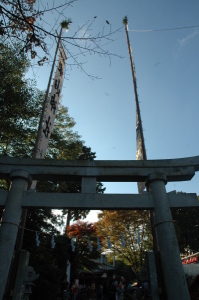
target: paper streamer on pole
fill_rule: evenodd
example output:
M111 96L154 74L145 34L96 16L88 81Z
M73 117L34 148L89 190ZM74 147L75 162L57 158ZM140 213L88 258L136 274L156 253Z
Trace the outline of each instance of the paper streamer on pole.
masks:
M97 250L100 251L101 249L101 247L99 237L97 237Z
M67 262L67 266L66 270L67 280L70 285L70 278L71 268L71 264L69 260Z
M121 239L122 247L125 247L125 243L123 234L121 234Z
M63 49L60 43L60 50L58 63L52 88L50 96L49 103L46 110L46 114L44 123L42 133L39 140L39 145L37 151L36 157L39 158L44 158L46 151L48 143L53 127L55 118L58 108L63 81L63 79L65 64L66 57Z
M51 241L51 248L54 249L55 247L54 235L53 234Z
M37 231L36 233L36 246L39 247L40 243L39 237Z
M108 237L108 248L110 249L112 245L110 241L110 237Z
M91 244L90 238L88 239L89 251L92 252L93 248L93 246Z
M138 234L137 243L139 246L141 241L140 234L140 230L138 228Z
M75 248L74 244L73 239L71 239L71 243L72 251L75 252Z

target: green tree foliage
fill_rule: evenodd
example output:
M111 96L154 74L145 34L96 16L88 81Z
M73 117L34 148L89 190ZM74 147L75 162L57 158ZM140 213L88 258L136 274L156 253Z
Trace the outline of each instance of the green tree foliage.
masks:
M41 110L45 95L45 93L37 89L34 81L25 79L25 73L28 69L29 63L27 59L24 55L18 56L16 54L20 46L18 45L12 48L7 45L0 44L0 78L1 82L0 97L0 124L1 128L0 137L0 155L5 155L21 157L31 157L32 155L35 142L39 119L41 114ZM69 116L67 107L60 105L55 121L52 135L50 140L46 157L49 158L65 159L69 160L76 159L82 154L83 143L80 139L79 133L72 131L75 124L74 119ZM88 151L89 147L85 152Z
M4 44L0 44L0 98L0 124L1 128L0 137L0 155L5 155L16 156L16 154L22 157L29 154L33 146L35 134L35 129L37 126L39 112L41 108L41 103L44 93L36 89L34 81L25 79L24 75L28 68L28 61L24 55L18 56L16 54L20 46L16 45L15 47L11 48Z
M131 266L134 272L142 265L145 257L144 252L149 249L151 249L151 237L150 228L149 211L123 211L125 210L112 211L104 210L98 216L99 220L96 224L97 228L97 234L105 238L103 242L104 248L107 248L107 237L110 236L110 241L112 245L111 250L111 257L116 256L117 259L122 260L127 264ZM121 240L121 235L123 235L125 245L123 248Z

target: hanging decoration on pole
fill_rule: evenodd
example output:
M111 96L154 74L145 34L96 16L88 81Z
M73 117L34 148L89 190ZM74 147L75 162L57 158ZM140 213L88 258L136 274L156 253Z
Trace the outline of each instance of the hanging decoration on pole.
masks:
M37 232L36 233L36 246L39 247L40 243L39 236Z
M58 108L60 97L63 82L63 78L65 65L66 56L61 44L60 42L60 50L58 63L54 80L52 88L48 105L46 111L45 119L42 132L40 133L39 142L36 154L36 158L44 158L51 133L52 131L55 118Z
M92 252L93 248L93 246L91 244L90 238L88 238L89 251Z
M54 236L53 234L51 241L51 248L54 249L56 244L55 243Z
M69 260L67 260L67 265L66 270L67 280L70 285L70 278L71 268L71 264Z
M121 239L122 247L125 247L125 243L123 234L121 234Z
M97 238L97 250L100 251L101 249L100 240L98 236Z
M42 110L38 131L34 152L33 157L36 158L41 159L45 157L46 152L48 144L53 128L55 117L57 112L63 83L65 64L67 58L60 40L61 39L62 27L58 39L58 41L54 59L50 76L48 85L45 99ZM49 92L51 81L58 50L59 48L59 57L55 75L53 82L52 89L49 98ZM37 181L32 181L31 190L36 188Z
M71 239L71 243L72 251L75 252L75 247L73 239Z
M110 248L112 247L112 243L110 241L110 236L108 236L108 244L107 248L111 249Z
M140 245L141 240L140 233L140 229L138 227L138 235L137 240L137 244Z

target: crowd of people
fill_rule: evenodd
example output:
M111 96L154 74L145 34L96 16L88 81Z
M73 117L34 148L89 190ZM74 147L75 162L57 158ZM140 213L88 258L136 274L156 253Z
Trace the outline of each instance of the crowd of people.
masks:
M110 285L108 289L105 283L91 284L90 283L83 285L76 283L69 285L67 281L64 282L62 288L62 299L65 300L71 299L72 300L104 300L108 299L113 300L137 299L148 299L144 291L149 289L144 288L143 284L136 283L132 285L127 283L122 276L120 281L113 281L111 285Z
M84 300L84 299L88 300L92 300L96 299L101 300L103 299L103 286L104 285L100 284L97 289L92 287L91 284L83 285L79 285L76 283L74 283L71 287L69 284L65 284L62 290L63 296L63 300L73 299L74 300Z

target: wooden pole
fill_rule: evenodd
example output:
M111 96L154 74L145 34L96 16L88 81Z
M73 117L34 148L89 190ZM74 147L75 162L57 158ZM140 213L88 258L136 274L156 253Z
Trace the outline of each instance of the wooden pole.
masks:
M143 156L143 160L147 160L145 145L143 133L142 123L141 118L140 108L138 98L137 88L136 75L135 70L135 66L133 58L133 56L130 44L128 32L128 23L125 24L125 29L127 40L127 42L129 54L131 66L132 75L133 79L134 90L135 96L136 108L136 112L138 117L138 121L140 125L141 140L142 146Z
M139 124L140 128L141 146L142 148L143 160L147 160L146 150L145 145L143 132L140 109L138 97L137 88L136 76L135 67L132 50L131 47L128 32L128 21L126 16L126 19L124 23L127 41L128 50L130 59L131 69L133 81L135 97L136 107L137 120ZM159 257L158 255L158 251L157 238L154 226L154 215L153 210L150 210L150 216L151 230L153 238L153 248L156 264L157 273L158 277L158 283L161 288L162 291L164 286L163 280L161 274L162 274L161 270ZM165 299L163 295L161 299ZM138 188L139 190L139 185Z

